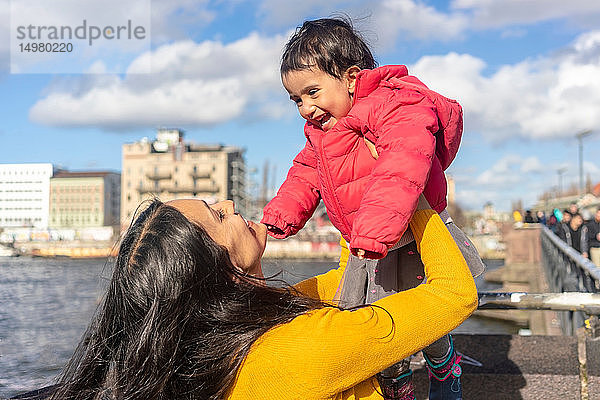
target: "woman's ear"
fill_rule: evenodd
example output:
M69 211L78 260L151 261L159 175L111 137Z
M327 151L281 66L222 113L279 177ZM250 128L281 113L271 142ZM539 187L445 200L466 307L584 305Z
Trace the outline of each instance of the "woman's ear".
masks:
M356 84L356 80L358 73L362 70L357 66L355 65L350 67L345 71L344 76L344 77L347 81L348 88L348 92L352 95L354 94Z

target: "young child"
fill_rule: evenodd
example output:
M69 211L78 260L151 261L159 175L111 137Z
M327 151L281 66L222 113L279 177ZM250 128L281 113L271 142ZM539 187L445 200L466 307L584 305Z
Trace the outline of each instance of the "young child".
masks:
M371 303L389 294L414 287L424 281L423 267L408 225L421 192L442 218L461 249L474 275L483 272L483 265L474 246L452 222L446 211L446 182L444 172L457 154L462 132L462 110L459 104L430 90L416 78L409 75L404 65L378 67L369 48L348 22L340 19L322 19L305 22L287 42L280 69L283 84L305 120L306 145L296 157L276 197L265 207L262 222L268 226L270 236L284 238L297 233L311 216L322 198L330 220L339 230L350 252L340 290L339 305L347 307ZM461 399L459 358L454 350L451 338L446 336L424 349L424 354L430 374L430 399ZM414 399L408 360L377 374L386 399Z

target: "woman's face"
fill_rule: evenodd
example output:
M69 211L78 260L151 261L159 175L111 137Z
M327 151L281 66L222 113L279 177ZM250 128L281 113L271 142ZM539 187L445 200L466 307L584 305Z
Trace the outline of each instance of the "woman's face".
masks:
M215 242L225 247L228 251L233 265L250 274L262 277L262 273L260 261L266 245L266 234L267 230L265 225L248 221L239 214L234 212L234 203L230 201L225 201L209 206L204 201L195 199L181 199L167 202L167 204L177 209L187 218L203 227Z

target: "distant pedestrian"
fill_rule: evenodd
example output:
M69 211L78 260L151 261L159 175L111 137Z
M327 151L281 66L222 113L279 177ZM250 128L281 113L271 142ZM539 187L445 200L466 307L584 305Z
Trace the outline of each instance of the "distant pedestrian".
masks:
M571 220L572 216L566 208L563 212L557 210L559 215L558 222L556 229L555 234L564 240L567 235L569 231L569 224Z
M562 221L562 213L558 208L554 208L553 213L558 223Z
M522 222L523 219L521 214L518 210L514 210L513 213L513 221L517 223Z
M537 211L537 215L536 216L537 222L541 224L546 225L547 222L546 217L544 211Z
M571 217L569 223L565 224L563 218L563 225L562 230L559 231L558 236L566 243L570 246L577 251L581 253L583 248L586 247L582 243L585 238L585 235L582 235L583 228L583 217L578 213ZM572 215L565 211L564 215Z
M534 223L536 222L534 218L531 210L526 210L524 218L524 222L527 223Z
M553 212L547 220L547 227L555 234L557 234L557 231L560 224L557 219L554 213Z
M585 243L586 247L582 250L585 250L581 253L586 257L590 259L595 265L600 266L600 207L596 211L596 212L593 220L589 221L585 227L584 227L586 239Z
M578 205L574 202L571 202L568 208L568 212L572 215L578 214L579 213L579 209Z

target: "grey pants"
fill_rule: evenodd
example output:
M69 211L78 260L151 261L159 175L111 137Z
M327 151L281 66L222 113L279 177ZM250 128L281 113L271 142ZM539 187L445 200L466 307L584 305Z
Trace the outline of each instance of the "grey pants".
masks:
M406 245L391 251L381 260L361 259L350 254L344 275L344 280L340 296L340 306L346 308L372 303L382 298L395 293L413 288L425 281L424 267L417 249L416 243L412 241ZM468 238L451 220L446 225L465 258L473 276L483 273L484 265L475 247ZM422 350L430 357L435 358L443 357L448 352L450 343L448 337L444 336ZM384 375L393 376L408 370L410 363L410 358L384 371Z

